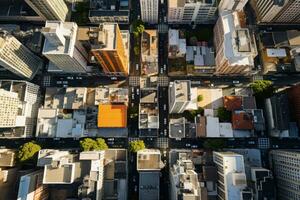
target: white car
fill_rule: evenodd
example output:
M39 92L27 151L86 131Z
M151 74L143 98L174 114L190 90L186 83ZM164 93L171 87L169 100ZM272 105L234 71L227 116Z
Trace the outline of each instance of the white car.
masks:
M67 79L71 80L75 79L72 77L67 77Z
M186 146L186 147L190 147L192 145L187 143Z
M233 84L239 84L239 81L233 81Z
M163 108L166 112L166 104L165 105L164 103Z
M167 122L167 119L165 117L164 119L164 123L166 126Z
M138 72L139 68L139 64L136 64L136 69Z
M111 77L111 80L117 80L117 77Z
M139 89L136 90L137 95L139 95Z

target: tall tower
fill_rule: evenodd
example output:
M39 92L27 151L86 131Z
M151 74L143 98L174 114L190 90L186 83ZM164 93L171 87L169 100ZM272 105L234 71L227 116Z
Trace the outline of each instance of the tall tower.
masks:
M42 31L42 32L46 39L44 45L42 54L47 57L58 69L64 72L71 73L85 73L87 69L87 53L79 42L76 42L77 32L78 27L76 23L70 22L51 21L47 21L45 26Z
M32 79L43 64L42 59L35 55L27 48L22 44L14 37L10 35L3 34L1 35L0 36L0 65L10 71L14 73L23 78L30 79Z
M25 1L38 15L42 17L46 20L56 20L65 21L68 14L68 8L64 1L65 0L25 0Z
M169 90L169 112L172 113L183 113L191 101L191 82L188 80L175 80L175 81L170 83Z
M121 32L117 23L105 23L100 25L98 36L98 44L92 46L91 52L95 56L96 60L100 63L105 73L109 75L121 75L125 76L128 75L129 56L128 49L125 48L125 45L130 41L124 41L124 39L128 38L128 32Z
M300 167L299 162L300 164L300 152L298 151L282 150L272 150L270 153L270 165L274 173L275 179L276 179L278 199L283 199L296 200L300 199L299 186L300 181L300 177L299 173Z
M140 0L141 14L141 18L143 22L154 24L158 23L158 11L159 5L158 7L159 1L160 0Z

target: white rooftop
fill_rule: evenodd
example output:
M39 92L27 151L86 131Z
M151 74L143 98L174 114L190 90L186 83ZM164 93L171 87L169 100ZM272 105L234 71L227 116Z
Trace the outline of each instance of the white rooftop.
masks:
M207 137L220 137L220 131L219 118L215 117L207 116L206 121L207 121L206 130Z
M266 49L267 53L267 56L270 57L285 57L287 56L286 51L285 49L280 49L268 48Z

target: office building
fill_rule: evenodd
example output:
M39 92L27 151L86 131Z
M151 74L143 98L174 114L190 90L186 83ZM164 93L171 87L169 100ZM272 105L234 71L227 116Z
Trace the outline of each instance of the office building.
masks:
M219 8L219 12L221 12L225 10L238 11L242 11L244 7L248 1L249 0L221 0L218 7Z
M244 17L239 12L225 11L221 13L219 18L214 28L214 42L216 50L216 74L223 75L250 75L253 67L254 67L254 58L256 57L257 53L255 41L252 34L249 31L249 29L245 28Z
M256 3L256 10L258 15L258 19L260 22L267 23L299 23L300 21L300 15L299 11L300 7L300 0L257 0Z
M85 73L87 70L87 57L88 57L87 53L83 47L79 42L76 42L77 34L77 30L78 28L76 23L72 22L47 21L45 27L41 30L46 39L44 45L42 52L44 56L48 58L50 62L49 64L48 71L51 72L77 73Z
M299 186L300 180L300 176L298 172L299 171L300 153L299 151L295 150L273 150L271 151L270 152L270 159L269 157L271 170L273 171L276 182L278 199L283 199L296 200L300 199Z
M218 3L214 0L169 0L168 3L168 23L183 24L196 24L209 23L213 23L216 18L217 4Z
M144 22L152 24L157 24L158 22L158 15L159 5L160 1L158 0L140 0L141 16L141 20Z
M252 198L252 194L247 188L247 181L245 172L244 159L242 155L231 152L213 152L213 158L214 162L217 166L218 172L218 199L223 200L236 200L238 199L243 200L247 200Z
M160 171L164 166L164 165L161 160L161 154L159 150L153 149L145 149L137 152L137 170L139 173L139 200L159 200L160 188Z
M43 20L54 20L65 21L68 16L68 8L64 0L25 0L25 2L41 17L45 19Z
M0 125L1 129L0 133L0 137L32 137L34 133L34 129L36 122L39 100L39 86L25 81L3 80L0 83L0 99L1 103L0 116Z
M252 186L254 195L254 200L265 200L263 199L270 200L274 200L276 199L275 182L271 171L267 169L258 167L255 167L251 168L251 180L253 184Z
M99 24L105 22L114 22L120 24L128 24L129 22L129 1L127 0L114 1L108 0L91 0L90 2L89 17L90 22L95 24Z
M105 23L100 25L98 31L95 32L96 37L95 38L97 42L91 45L91 52L95 59L102 67L105 74L110 75L117 76L115 75L123 76L127 76L129 72L129 35L128 31L121 31L117 23Z
M40 68L42 68L43 63L42 59L41 59L33 53L13 36L7 34L2 32L1 34L0 32L0 66L1 66L13 73L23 78L31 80L33 78Z
M169 91L169 113L183 113L189 104L191 100L191 82L188 80L177 80L173 82L170 82Z
M43 184L43 170L38 170L21 176L19 184L18 195L17 200L47 200L49 196L48 190L48 186Z

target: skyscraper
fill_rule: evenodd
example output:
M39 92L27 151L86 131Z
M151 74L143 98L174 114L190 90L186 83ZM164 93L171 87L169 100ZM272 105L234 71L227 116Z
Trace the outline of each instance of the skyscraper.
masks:
M200 1L198 0L169 0L168 3L168 22L170 23L185 24L189 24L193 23L198 24L211 22L211 21L216 19L216 12L217 8L216 1L214 0L209 1L205 0Z
M36 119L38 110L39 100L39 86L25 81L1 80L0 83L0 106L1 104L0 113L0 137L32 137L34 132L34 128L36 123Z
M143 21L147 23L155 24L158 23L158 14L159 4L159 0L140 0L141 16L142 21Z
M256 7L258 14L259 19L258 20L262 22L283 23L300 23L300 11L299 13L300 7L300 0L257 0L256 3Z
M48 68L48 71L52 71L72 73L85 73L87 70L87 58L88 56L86 51L80 43L76 42L77 32L78 27L76 23L70 22L51 21L47 21L45 26L42 31L42 32L46 39L44 45L42 53L56 66L52 68Z
M247 188L247 183L246 176L245 172L244 159L242 155L231 152L213 152L213 158L214 162L217 166L218 176L218 200L234 200L241 199L239 200L248 199L252 196L251 192Z
M40 16L44 18L46 20L56 20L65 21L68 14L68 8L64 1L65 0L25 0L28 5Z
M4 33L0 35L0 65L10 71L14 73L23 78L30 79L32 79L40 68L41 68L43 64L42 59L35 55L27 48L22 44L14 37L5 33Z
M284 150L272 150L270 153L270 163L271 169L272 169L276 180L277 188L278 199L280 199L299 200L300 198L299 188L300 180L300 176L299 172L300 168L299 162L300 164L300 152L298 151Z
M105 23L100 25L98 32L94 32L97 34L97 44L91 45L91 50L92 54L101 65L105 73L109 75L128 75L129 71L129 53L128 49L129 41L129 33L125 31L121 31L117 23Z

